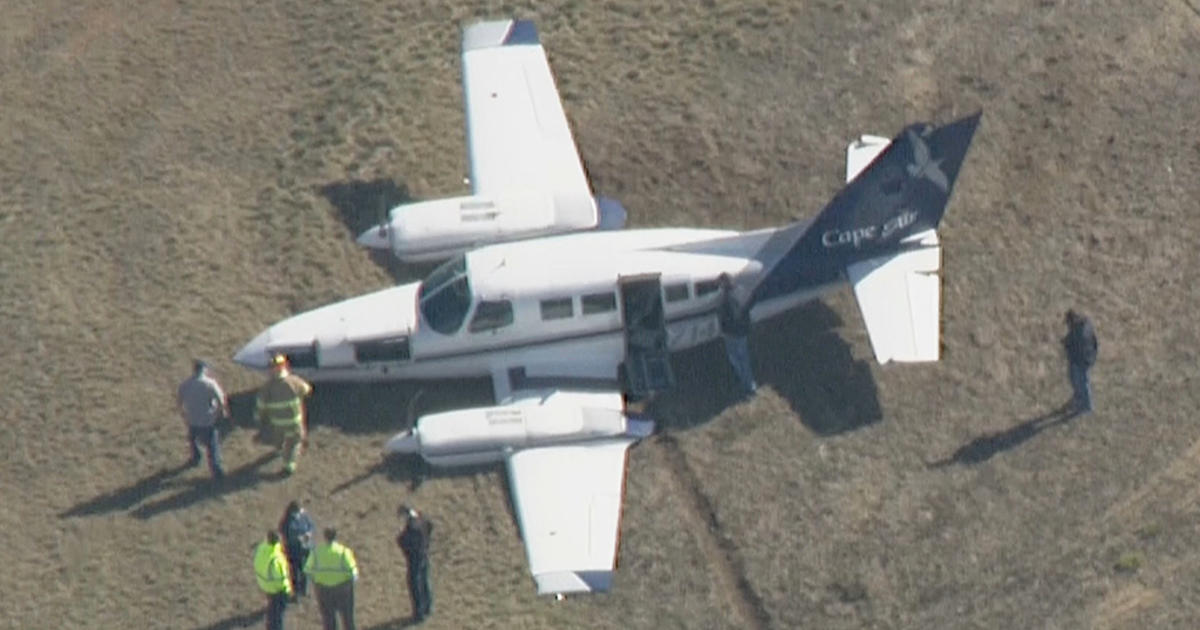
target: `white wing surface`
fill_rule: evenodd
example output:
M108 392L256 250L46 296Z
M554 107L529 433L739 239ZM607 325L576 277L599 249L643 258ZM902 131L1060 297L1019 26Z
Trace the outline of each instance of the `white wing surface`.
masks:
M514 392L511 406L535 406L539 409L524 414L531 447L512 451L506 459L514 512L519 522L529 564L539 595L610 590L615 565L628 447L653 430L653 422L626 417L620 393L613 391L554 390Z
M556 224L581 228L593 227L597 220L596 206L544 51L533 22L524 20L506 20L474 24L466 28L463 35L463 82L473 194L498 200L520 198L535 207L552 202Z
M603 591L610 590L615 562L627 451L634 439L621 438L584 444L532 448L513 453L507 461L514 506L521 528L531 572L536 582L539 594Z

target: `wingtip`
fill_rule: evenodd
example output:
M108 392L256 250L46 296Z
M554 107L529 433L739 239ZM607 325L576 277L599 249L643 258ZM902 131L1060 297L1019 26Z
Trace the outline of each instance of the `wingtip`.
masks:
M522 19L508 19L502 20L476 22L465 27L463 31L463 53L474 50L488 48L522 45L540 45L539 35L535 24L532 20Z
M501 44L507 46L514 45L535 45L540 44L538 32L533 21L517 19L513 21L508 33Z
M562 595L575 593L596 592L607 592L611 590L613 575L613 570L586 570L582 571L558 571L538 574L534 575L539 595Z

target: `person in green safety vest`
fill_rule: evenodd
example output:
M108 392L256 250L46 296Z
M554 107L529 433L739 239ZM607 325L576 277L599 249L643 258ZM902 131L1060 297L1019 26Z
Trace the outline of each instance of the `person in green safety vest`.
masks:
M336 540L338 532L333 528L324 529L325 542L317 546L309 555L304 567L304 571L316 586L318 604L323 624L324 630L337 630L337 619L340 615L344 629L354 630L354 584L359 575L356 560L352 550Z
M293 591L287 560L277 532L268 530L266 538L256 547L254 557L254 568L259 588L267 596L266 626L268 630L283 630L284 611Z

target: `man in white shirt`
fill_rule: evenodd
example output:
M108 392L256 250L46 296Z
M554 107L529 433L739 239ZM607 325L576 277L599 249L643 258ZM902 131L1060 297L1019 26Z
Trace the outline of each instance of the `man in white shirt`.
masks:
M180 384L177 391L177 406L188 430L188 440L191 452L190 466L199 465L201 457L199 444L202 443L207 451L209 467L214 479L219 480L224 476L221 464L219 434L216 425L219 419L230 416L227 397L220 385L209 373L208 366L205 361L197 359L193 363L193 374Z

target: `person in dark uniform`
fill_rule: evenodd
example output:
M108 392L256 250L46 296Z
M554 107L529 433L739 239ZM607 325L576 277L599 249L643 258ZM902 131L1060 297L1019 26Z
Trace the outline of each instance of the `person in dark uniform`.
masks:
M298 501L292 501L288 504L279 526L279 532L283 542L285 553L289 562L290 573L294 586L294 598L307 596L307 577L302 569L314 544L315 523L307 512Z
M433 524L416 510L402 504L399 509L399 515L406 520L405 527L397 538L397 543L404 552L407 562L407 573L413 620L418 623L422 622L431 614L432 596L429 580L429 547Z
M720 329L729 361L746 394L753 394L757 387L751 363L748 339L751 327L751 322L748 305L740 304L734 296L732 280L728 274L722 274L719 278L722 299L718 312L718 318Z
M1089 371L1095 363L1098 352L1098 342L1093 325L1089 319L1073 310L1068 310L1065 316L1065 320L1069 331L1062 341L1069 361L1069 377L1074 396L1069 404L1071 413L1084 414L1093 411L1089 378Z

